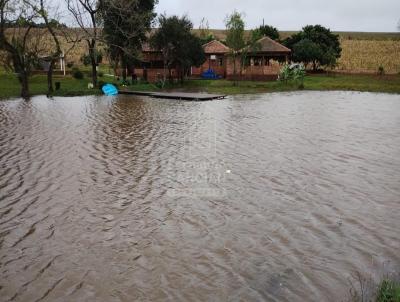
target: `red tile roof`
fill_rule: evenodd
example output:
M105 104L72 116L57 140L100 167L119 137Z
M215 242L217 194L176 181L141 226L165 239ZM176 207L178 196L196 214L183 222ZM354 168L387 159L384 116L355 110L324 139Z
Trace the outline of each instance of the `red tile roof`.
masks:
M203 45L204 52L207 54L225 54L229 52L230 50L228 47L219 41L215 40L212 41Z
M260 47L260 49L257 49L256 52L283 52L290 53L291 51L290 49L275 41L270 38L265 36L266 37L264 37L257 41L259 43Z

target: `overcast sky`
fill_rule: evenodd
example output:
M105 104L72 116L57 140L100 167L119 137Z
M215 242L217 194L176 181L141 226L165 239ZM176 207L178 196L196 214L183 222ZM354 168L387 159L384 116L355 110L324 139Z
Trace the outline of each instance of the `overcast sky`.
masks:
M180 15L187 14L194 23L195 27L199 26L200 20L204 17L209 20L210 28L224 29L224 18L235 9L243 14L248 29L261 25L264 18L266 24L272 25L281 30L298 30L308 24L320 24L331 28L336 31L379 31L390 32L397 31L397 25L400 18L400 0L280 0L276 1L268 0L159 0L156 10L160 13L175 14Z

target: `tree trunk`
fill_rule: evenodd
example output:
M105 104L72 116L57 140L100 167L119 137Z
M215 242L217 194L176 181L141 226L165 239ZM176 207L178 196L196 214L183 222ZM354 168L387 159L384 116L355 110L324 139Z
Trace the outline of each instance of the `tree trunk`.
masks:
M90 41L88 41L89 47L89 55L91 60L92 72L92 82L94 87L97 87L97 55L95 47L96 45L95 46L96 41L94 40Z
M236 76L237 78L236 63L236 57L234 54L233 59L233 66L234 82L234 86L236 86L237 85L237 81Z
M47 73L47 77L48 93L46 94L50 95L54 92L53 83L53 72L55 63L55 59L52 59L50 63L48 72Z
M22 72L18 74L18 79L21 85L21 97L25 99L29 98L30 94L29 93L29 85L28 76L26 72Z
M122 75L123 81L125 84L127 77L127 65L125 61L123 60L122 64L121 68L122 66Z
M165 84L167 79L167 65L166 60L164 60L164 64L163 77L163 88Z
M185 71L184 67L180 67L182 68L179 68L180 72L180 81L182 85L184 82L184 77Z
M97 87L97 65L95 61L92 61L92 82L94 87Z
M169 76L169 81L171 85L173 83L172 72L171 68L169 67L168 66Z

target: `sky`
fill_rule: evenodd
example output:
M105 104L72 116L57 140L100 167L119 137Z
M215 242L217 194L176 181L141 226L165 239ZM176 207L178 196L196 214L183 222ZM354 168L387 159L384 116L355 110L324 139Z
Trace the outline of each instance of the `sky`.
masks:
M217 29L223 29L226 16L235 10L243 14L247 29L256 27L263 23L275 26L280 30L298 30L308 24L320 24L336 31L396 32L400 18L400 0L280 0L276 1L268 0L160 0L156 8L157 13L165 13L169 15L180 15L187 14L194 24L195 29L199 26L201 20L204 16L208 20L210 28Z

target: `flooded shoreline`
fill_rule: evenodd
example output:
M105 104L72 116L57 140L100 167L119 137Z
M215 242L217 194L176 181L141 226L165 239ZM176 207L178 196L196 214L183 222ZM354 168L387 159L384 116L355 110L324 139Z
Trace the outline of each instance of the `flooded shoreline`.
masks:
M235 96L216 102L184 102L122 96L116 98L96 97L55 98L35 97L30 101L0 101L0 301L73 301L240 301L340 301L345 299L349 288L348 278L356 271L379 275L384 262L388 269L398 270L400 265L398 230L400 226L400 101L398 95L348 92L302 92Z

